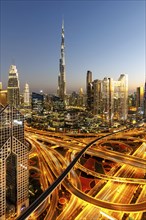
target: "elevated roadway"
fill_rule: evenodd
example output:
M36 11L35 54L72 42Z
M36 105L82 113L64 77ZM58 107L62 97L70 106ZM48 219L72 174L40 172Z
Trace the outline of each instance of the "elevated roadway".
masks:
M83 148L74 159L63 172L54 182L46 191L42 193L42 195L37 198L29 207L25 209L23 213L16 219L18 220L23 220L27 218L37 207L45 201L45 200L52 192L64 179L68 174L77 162L86 151L89 147L99 140L103 139L103 137L100 137L101 138L96 138L96 139L92 141ZM118 204L105 202L105 201L97 200L91 197L89 198L86 197L86 193L84 196L82 192L82 199L87 202L91 203L91 200L93 205L100 206L108 209L121 211L130 212L135 212L135 210L139 211L143 211L144 210L146 206L146 202L144 202L136 204L126 204L126 206L123 204ZM114 134L109 134L105 136L104 137L105 138ZM120 130L119 132L121 132Z

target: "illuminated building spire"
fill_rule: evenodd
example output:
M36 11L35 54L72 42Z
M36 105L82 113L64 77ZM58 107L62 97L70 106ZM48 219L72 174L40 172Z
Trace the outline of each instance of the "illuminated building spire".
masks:
M20 97L19 92L20 94L18 74L17 69L15 65L11 65L9 71L8 85L7 89L8 93L8 102L9 104L15 106L13 107L18 107L20 103Z
M58 85L58 94L60 98L64 101L65 101L66 91L66 81L65 77L66 79L65 74L65 50L64 35L64 21L62 21L62 26L61 41L61 53L59 67Z

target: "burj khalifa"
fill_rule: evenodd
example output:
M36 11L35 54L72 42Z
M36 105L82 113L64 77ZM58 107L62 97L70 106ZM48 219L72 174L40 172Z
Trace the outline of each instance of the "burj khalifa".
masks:
M64 22L62 22L62 28L61 43L61 55L59 65L59 69L58 84L58 95L65 103L66 91L66 84L65 69L65 50L64 35Z

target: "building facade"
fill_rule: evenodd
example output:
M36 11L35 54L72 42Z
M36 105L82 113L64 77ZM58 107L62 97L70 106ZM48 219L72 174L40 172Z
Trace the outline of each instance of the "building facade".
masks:
M29 90L29 86L26 82L24 90L24 104L25 106L29 106L30 104L30 95Z
M144 103L144 89L141 85L141 87L137 87L136 94L136 105L138 111L138 107L139 108L143 109Z
M92 74L92 72L88 70L87 73L86 82L86 86L87 100L87 109L90 111L93 107L93 91L94 93L93 89Z
M24 137L24 118L17 109L12 106L8 105L5 107L0 106L0 161L1 159L0 168L0 220L4 220L9 218L11 216L17 215L17 216L21 214L22 210L26 208L29 204L28 193L29 175L28 170L28 147L25 146Z
M43 115L44 109L44 95L42 94L37 93L33 92L32 91L32 95L31 100L32 98L31 102L32 110L32 114L41 115Z
M125 74L121 74L118 80L119 81L115 81L111 78L107 78L106 76L103 80L95 80L92 82L88 82L87 80L87 107L94 115L98 115L102 117L105 122L112 123L113 120L121 120L125 121L127 119L128 109L128 76ZM87 79L89 78L88 76Z
M8 97L8 104L15 106L13 107L18 107L20 103L20 93L19 82L17 69L15 65L11 65L9 71L8 84L7 88L8 94L7 99Z
M59 62L60 60L59 65L59 69L58 84L58 90L57 92L59 97L65 102L66 94L66 80L65 65L65 50L64 35L64 22L62 22L62 29L61 44L61 56Z

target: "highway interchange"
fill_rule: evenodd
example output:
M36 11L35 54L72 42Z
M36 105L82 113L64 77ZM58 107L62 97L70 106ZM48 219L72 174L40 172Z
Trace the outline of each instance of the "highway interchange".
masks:
M41 203L31 214L28 219L39 219L43 212L46 213L43 219L50 220L66 220L72 220L76 219L80 220L111 219L124 220L127 216L135 220L143 219L144 213L146 210L146 193L145 195L146 188L145 173L146 163L145 159L146 155L146 136L143 135L139 140L138 134L145 134L145 127L141 128L133 128L132 130L126 131L111 135L103 135L96 134L96 136L88 135L85 137L75 137L75 135L71 135L60 133L56 133L41 131L32 128L26 127L25 135L27 141L31 144L31 148L29 158L33 159L34 155L38 157L40 168L40 179L42 190L45 191L65 170L68 166L85 147L88 143L95 142L91 147L87 147L86 152L91 157L95 156L100 157L106 160L115 161L117 169L112 168L109 172L104 174L98 173L85 167L80 163L80 159L76 162L74 167L66 178L62 178L61 184L52 191L44 202ZM130 144L125 143L127 150L127 154L108 149L105 147L103 148L101 143L107 142L109 140L114 143L113 137L121 143L123 136L127 141L131 140L135 143L136 149L130 146ZM83 192L79 176L77 170L79 170L93 176L98 180L97 184L87 193ZM59 191L61 191L61 185L71 194L70 198L60 213L56 216L56 209L59 199ZM57 150L61 147L65 151L65 155L63 155Z

